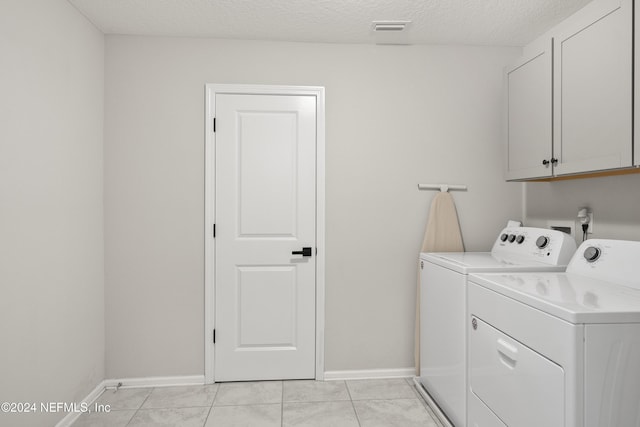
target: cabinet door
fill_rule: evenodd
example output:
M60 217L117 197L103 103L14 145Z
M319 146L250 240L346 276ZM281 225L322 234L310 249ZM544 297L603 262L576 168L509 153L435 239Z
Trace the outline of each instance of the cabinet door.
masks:
M527 52L518 62L508 69L506 74L508 99L507 114L507 152L506 179L511 180L551 176L552 168L550 163L552 146L552 45L550 40L535 47L527 48Z
M633 67L634 77L633 94L636 104L633 109L634 113L634 124L633 129L634 133L633 138L633 164L640 167L640 63ZM635 14L634 19L634 25L639 26L637 30L634 31L634 43L635 47L634 58L640 58L640 6L633 9Z
M632 0L595 0L561 24L554 35L554 157L559 161L554 167L554 175L561 175L632 166Z

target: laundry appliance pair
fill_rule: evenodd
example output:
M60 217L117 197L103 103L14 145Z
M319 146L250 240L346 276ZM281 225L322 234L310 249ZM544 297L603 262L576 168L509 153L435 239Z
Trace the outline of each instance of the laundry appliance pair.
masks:
M594 427L640 425L640 242L595 239L587 240L576 251L574 238L560 231L522 227L503 229L489 253L439 253L421 254L421 367L417 386L444 423L458 427L524 427L543 426Z

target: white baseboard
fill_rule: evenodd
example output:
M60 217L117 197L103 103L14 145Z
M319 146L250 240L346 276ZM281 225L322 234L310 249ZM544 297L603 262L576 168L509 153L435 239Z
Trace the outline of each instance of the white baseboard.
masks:
M116 388L120 383L120 388L134 388L157 387L177 386L200 385L206 384L204 375L193 375L191 376L152 377L131 378L111 379L105 380L105 386L107 389L112 388Z
M79 403L83 402L90 405L100 397L105 390L105 381L102 381ZM80 417L81 413L79 412L70 412L61 420L57 423L55 427L69 427Z
M90 392L82 401L90 405L99 398L106 389L116 388L120 384L120 388L134 388L157 387L178 386L199 385L203 385L205 380L203 375L195 375L191 376L157 377L130 378L112 379L105 380L98 384L95 389ZM81 412L73 412L67 414L62 420L57 423L55 427L70 427L80 416Z
M327 371L323 374L326 381L337 380L372 379L406 378L414 377L415 373L415 368L386 369L362 370Z

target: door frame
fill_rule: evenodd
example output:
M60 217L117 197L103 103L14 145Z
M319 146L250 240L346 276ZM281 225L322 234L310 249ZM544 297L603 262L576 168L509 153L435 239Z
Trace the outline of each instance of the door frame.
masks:
M204 340L205 384L213 384L215 379L215 356L213 340L213 331L215 327L215 242L213 236L213 225L215 221L215 142L216 136L213 130L213 119L216 115L215 106L215 98L217 94L284 95L303 95L316 97L316 244L317 251L315 257L316 269L315 273L316 295L316 330L315 380L324 380L325 275L325 110L324 87L298 86L227 84L205 84L205 204L204 247L205 264L204 277Z

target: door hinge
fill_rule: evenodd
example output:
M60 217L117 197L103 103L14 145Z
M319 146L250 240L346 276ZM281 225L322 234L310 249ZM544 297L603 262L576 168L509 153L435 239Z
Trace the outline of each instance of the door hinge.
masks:
M216 224L213 224L213 238L217 237L216 236Z
M213 132L216 132L216 119L214 116L213 121Z
M215 345L216 341L216 331L214 328L213 333L213 342Z

